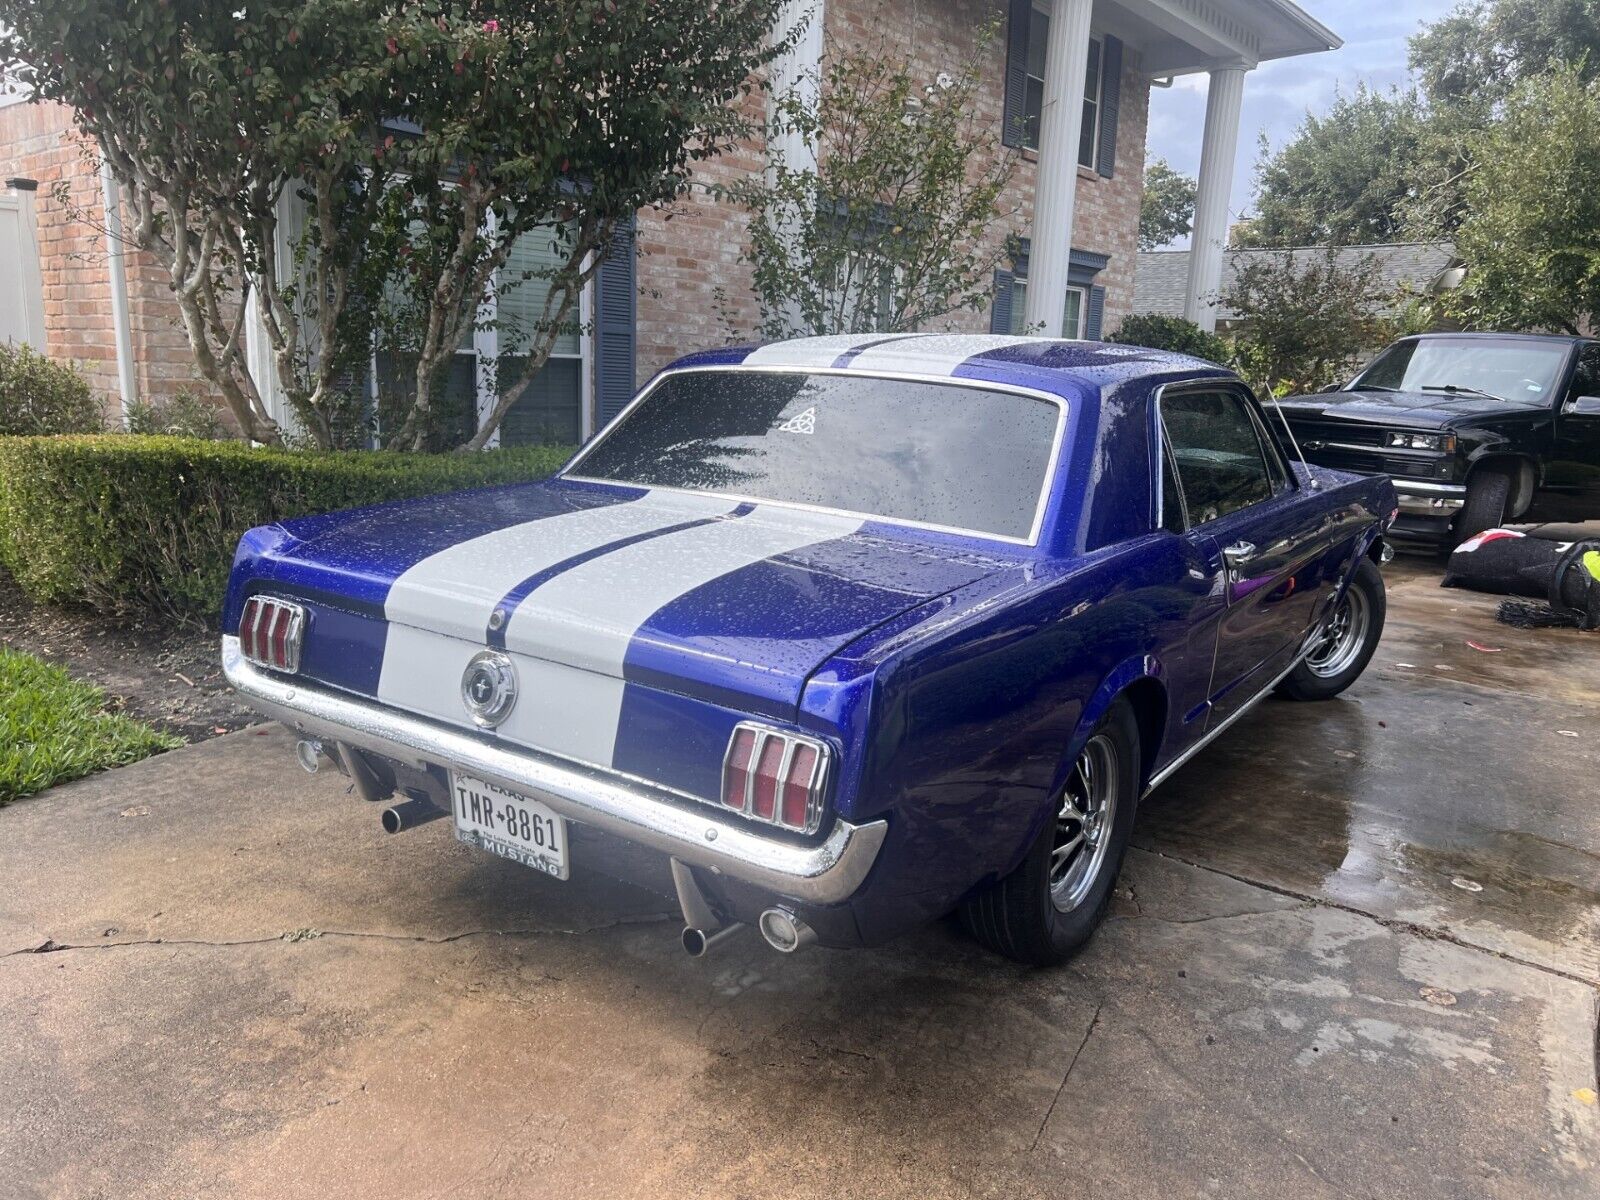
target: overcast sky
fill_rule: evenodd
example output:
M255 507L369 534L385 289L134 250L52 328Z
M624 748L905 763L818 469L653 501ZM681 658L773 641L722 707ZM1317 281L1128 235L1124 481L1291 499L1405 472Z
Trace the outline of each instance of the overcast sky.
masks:
M1456 7L1453 0L1299 0L1301 6L1345 41L1337 51L1267 62L1247 75L1231 206L1233 219L1250 212L1253 174L1258 155L1258 135L1264 131L1275 149L1289 139L1307 111L1324 112L1339 89L1352 90L1358 81L1380 89L1406 82L1407 38L1421 26ZM1203 74L1180 77L1171 89L1152 88L1148 137L1148 156L1165 158L1174 168L1192 176L1198 171L1207 77Z

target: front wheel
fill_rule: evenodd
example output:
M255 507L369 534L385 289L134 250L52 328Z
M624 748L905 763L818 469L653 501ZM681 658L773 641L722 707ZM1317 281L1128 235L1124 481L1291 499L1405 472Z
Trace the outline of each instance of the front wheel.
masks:
M1338 605L1326 621L1312 650L1278 687L1282 695L1295 700L1323 700L1332 698L1348 688L1362 673L1372 658L1382 634L1386 615L1386 592L1381 572L1371 560L1363 558Z
M1084 946L1104 917L1129 839L1140 785L1140 751L1137 725L1126 701L1118 701L1095 729L1075 761L1066 784L1054 800L1052 817L1016 870L963 904L962 922L977 940L1004 956L1023 963L1045 966L1064 962Z

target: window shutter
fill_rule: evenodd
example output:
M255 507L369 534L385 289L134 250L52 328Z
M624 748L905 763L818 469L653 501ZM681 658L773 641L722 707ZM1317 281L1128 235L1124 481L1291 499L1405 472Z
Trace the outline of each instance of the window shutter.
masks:
M1086 340L1096 341L1101 339L1103 322L1105 291L1104 286L1091 286L1088 290L1086 315L1084 325Z
M636 272L635 221L631 219L619 226L597 273L596 284L596 378L595 395L598 429L616 416L631 399L635 389L637 293Z
M1014 276L1012 272L997 269L994 273L994 297L991 315L990 332L997 334L1009 334L1011 329Z
M1026 96L1029 30L1032 10L1032 0L1009 0L1007 28L1007 56L1004 93L1002 141L1005 146L1014 147L1021 145Z
M1102 61L1100 127L1096 159L1098 174L1109 179L1114 175L1121 85L1123 46L1119 39L1106 34L1103 42Z

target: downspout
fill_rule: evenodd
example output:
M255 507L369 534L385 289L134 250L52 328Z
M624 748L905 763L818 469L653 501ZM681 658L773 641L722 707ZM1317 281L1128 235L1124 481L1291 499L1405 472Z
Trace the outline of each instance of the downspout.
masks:
M137 400L127 288L125 254L126 247L120 209L120 191L108 162L102 158L101 175L111 302L123 427L127 427L130 407Z

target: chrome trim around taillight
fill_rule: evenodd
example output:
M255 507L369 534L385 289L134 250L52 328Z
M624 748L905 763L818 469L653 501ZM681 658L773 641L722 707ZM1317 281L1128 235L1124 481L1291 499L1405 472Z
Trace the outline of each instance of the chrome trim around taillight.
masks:
M821 827L833 760L832 746L818 738L747 719L736 724L729 737L723 760L719 803L727 809L778 828L806 834L815 833ZM812 748L816 756L816 765L808 788L804 825L796 826L782 821L783 793L796 749L802 745ZM766 745L774 737L785 740L784 754L778 769L778 789L774 801L773 816L769 819L756 814L754 805L757 770ZM735 809L726 804L728 789L728 774L740 732L746 729L754 735L750 759L747 766L742 808Z
M249 661L267 669L287 674L296 674L299 669L303 636L306 625L305 608L297 603L258 593L248 598L242 610L238 633L242 652ZM276 661L272 654L273 631L279 620L286 620L283 661Z

